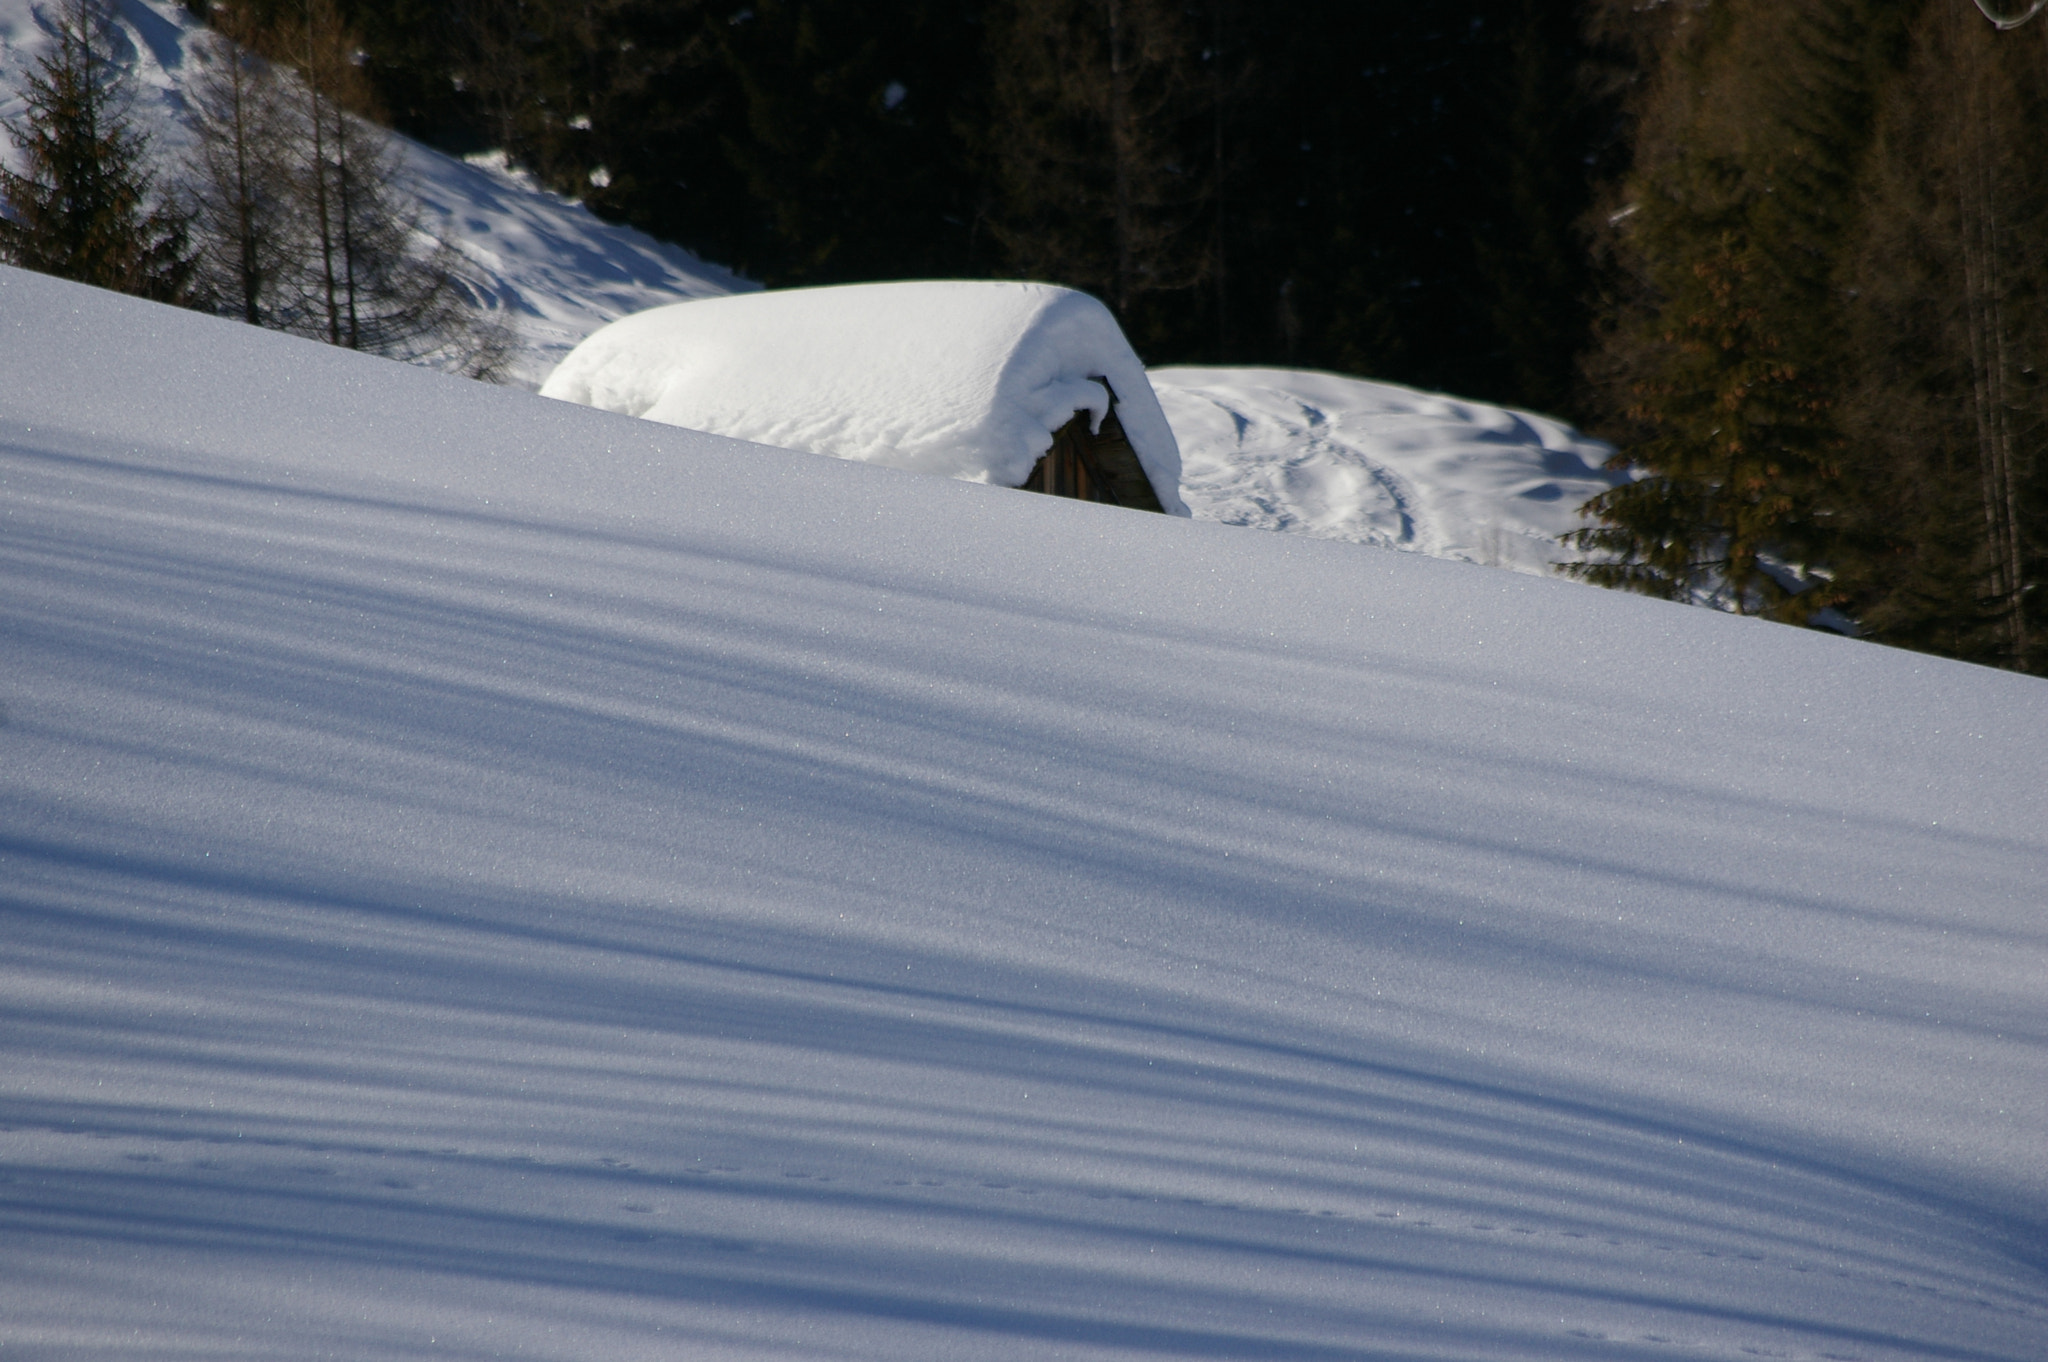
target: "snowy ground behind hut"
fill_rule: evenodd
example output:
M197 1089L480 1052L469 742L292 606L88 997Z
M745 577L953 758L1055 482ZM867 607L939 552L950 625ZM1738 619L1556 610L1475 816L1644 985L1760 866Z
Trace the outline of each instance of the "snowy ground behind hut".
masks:
M2039 681L1576 585L1299 536L1253 533L731 443L0 269L0 1356L31 1358L1548 1358L2036 1361L2048 1351L2048 800L2048 687Z
M1627 476L1603 468L1614 449L1549 417L1370 380L1291 370L1169 367L1149 371L1182 452L1182 497L1197 519L1388 547L1542 575L1583 555L1561 539L1585 524L1578 508Z

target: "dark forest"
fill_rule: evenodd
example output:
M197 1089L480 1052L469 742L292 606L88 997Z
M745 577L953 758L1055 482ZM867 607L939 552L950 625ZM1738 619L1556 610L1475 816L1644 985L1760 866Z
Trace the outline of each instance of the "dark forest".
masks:
M1616 88L1601 78L1576 5L1530 0L1417 5L1328 0L1252 5L1240 0L727 0L473 0L465 5L362 0L347 5L381 109L398 128L450 150L502 146L559 191L774 286L940 276L1030 276L1084 288L1111 302L1148 363L1250 361L1334 368L1561 411L1571 408L1590 275L1578 225L1615 132ZM294 0L266 0L264 18L288 19Z

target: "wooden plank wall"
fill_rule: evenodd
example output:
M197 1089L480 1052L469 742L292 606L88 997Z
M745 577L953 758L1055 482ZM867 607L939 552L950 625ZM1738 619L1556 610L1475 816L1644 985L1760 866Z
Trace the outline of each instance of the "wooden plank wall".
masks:
M1164 513L1161 504L1116 415L1115 393L1103 378L1094 378L1110 392L1110 409L1097 431L1090 431L1090 412L1080 411L1055 433L1053 447L1040 459L1022 485L1022 489Z

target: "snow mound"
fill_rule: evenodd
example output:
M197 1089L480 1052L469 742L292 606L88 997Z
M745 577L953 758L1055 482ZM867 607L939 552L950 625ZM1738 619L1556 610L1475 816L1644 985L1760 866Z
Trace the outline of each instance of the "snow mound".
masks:
M1165 510L1181 516L1179 451L1143 368L1106 307L1088 295L1044 284L965 281L929 281L790 290L661 307L611 324L580 344L540 389L542 395L733 438L970 481L1017 487L1077 411L1087 410L1098 425L1109 406L1099 376L1115 391L1119 419Z
M1313 372L1249 368L1170 367L1151 370L1152 382L1183 453L1182 494L1195 518L1396 548L1543 575L1578 555L1560 537L1583 526L1579 506L1627 477L1602 468L1614 450L1552 418L1384 383Z
M530 390L589 332L618 317L667 302L751 290L759 286L637 230L604 222L582 205L542 189L495 153L460 161L402 136L396 138L406 191L419 201L421 230L454 246L460 257L457 275L472 300L511 330L515 346L504 380ZM135 79L134 122L151 140L160 185L174 181L177 161L191 144L185 87L199 66L188 49L205 30L182 6L166 0L124 0L113 8L119 61ZM47 40L42 5L28 0L0 0L0 115L18 115L24 106L18 91ZM19 170L19 152L0 135L0 160Z

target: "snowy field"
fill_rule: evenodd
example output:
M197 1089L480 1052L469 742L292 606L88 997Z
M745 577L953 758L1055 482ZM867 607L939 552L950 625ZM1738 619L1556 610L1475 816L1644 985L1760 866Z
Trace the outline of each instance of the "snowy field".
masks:
M750 446L479 385L0 268L0 1358L1827 1359L2035 1362L2048 1353L2048 794L2048 688L2039 681L1541 578L1301 536L1259 534Z

